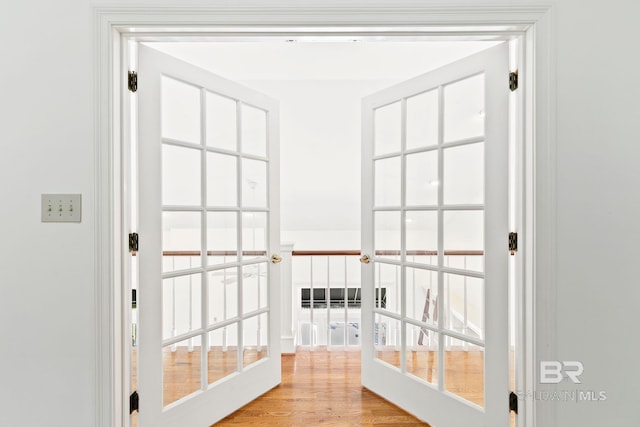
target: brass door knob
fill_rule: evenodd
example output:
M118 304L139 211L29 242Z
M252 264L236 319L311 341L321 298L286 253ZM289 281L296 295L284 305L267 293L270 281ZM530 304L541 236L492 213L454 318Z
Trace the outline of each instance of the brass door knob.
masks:
M281 262L282 261L282 257L281 256L277 254L273 254L271 257L271 261L273 264L277 264Z
M360 262L364 264L369 264L371 260L369 255L367 254L363 254L360 258Z

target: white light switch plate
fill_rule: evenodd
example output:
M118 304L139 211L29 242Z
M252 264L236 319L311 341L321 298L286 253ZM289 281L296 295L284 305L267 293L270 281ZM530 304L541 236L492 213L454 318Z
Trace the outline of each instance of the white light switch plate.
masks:
M41 205L41 214L42 222L81 222L81 194L42 194Z

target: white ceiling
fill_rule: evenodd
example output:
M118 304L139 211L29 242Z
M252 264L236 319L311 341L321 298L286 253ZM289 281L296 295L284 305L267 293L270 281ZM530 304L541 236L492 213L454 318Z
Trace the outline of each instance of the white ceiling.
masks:
M403 42L395 41L367 42L298 42L273 41L269 42L179 42L147 43L154 48L230 79L239 80L325 80L398 80L410 78L497 44L500 42L477 41Z

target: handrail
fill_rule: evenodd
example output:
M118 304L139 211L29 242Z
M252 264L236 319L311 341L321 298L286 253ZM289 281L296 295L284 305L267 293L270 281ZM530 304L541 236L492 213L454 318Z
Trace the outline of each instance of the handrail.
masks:
M201 256L201 251L163 251L162 256ZM234 256L238 254L238 251L207 251L207 256ZM242 251L242 254L246 256L266 256L268 252L264 251Z
M297 250L292 252L292 256L358 256L362 254L361 250ZM444 251L444 256L480 256L484 255L484 251L480 250L448 250ZM437 256L438 254L437 250L410 250L405 252L407 256ZM397 250L376 250L375 255L380 255L387 256L391 255L400 256L402 251Z
M362 254L361 250L296 250L292 252L292 256L358 256ZM448 250L444 251L444 256L480 256L484 255L484 251L480 250ZM201 256L201 251L163 251L162 256ZM437 250L408 250L405 255L412 256L438 256ZM376 250L374 255L383 256L400 256L402 251L396 250ZM207 256L233 256L239 253L236 251L207 251ZM242 251L243 256L267 256L267 251Z
M182 256L187 256L192 257L201 256L202 252L195 250L191 251L187 250L179 251L174 250L172 251L163 251L161 256L173 256L177 257ZM239 253L236 251L207 251L207 256L234 256ZM266 256L268 252L264 251L242 251L242 256ZM137 256L137 252L132 252L132 256Z
M359 250L294 250L292 252L292 256L359 256L362 252Z

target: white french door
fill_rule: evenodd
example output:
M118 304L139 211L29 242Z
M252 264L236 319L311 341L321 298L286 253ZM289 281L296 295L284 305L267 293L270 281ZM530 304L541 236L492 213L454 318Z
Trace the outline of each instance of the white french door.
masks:
M362 258L363 310L362 382L364 386L436 427L504 427L509 426L508 288L508 45L503 43L492 48L372 95L363 100Z
M209 426L280 383L279 297L279 204L278 103L264 95L140 44L139 48L138 93L139 153L138 157L139 193L139 316L138 357L139 427Z

